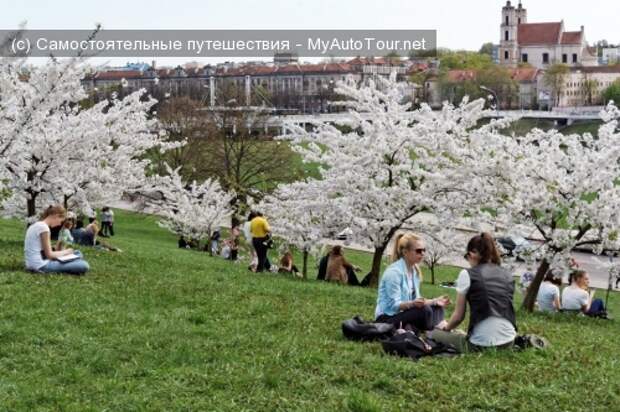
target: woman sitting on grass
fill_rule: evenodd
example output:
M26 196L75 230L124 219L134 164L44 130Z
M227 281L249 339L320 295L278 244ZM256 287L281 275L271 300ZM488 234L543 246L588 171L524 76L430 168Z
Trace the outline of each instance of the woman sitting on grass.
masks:
M70 248L60 251L53 251L51 246L50 227L56 227L61 225L65 219L66 215L66 210L60 205L48 207L41 216L41 220L31 225L26 232L24 248L25 254L25 265L27 270L46 273L66 273L79 275L86 273L89 269L88 263L82 259L81 253ZM71 255L73 254L77 257L70 261L62 262L57 259Z
M57 241L55 250L58 251L72 247L74 243L74 239L71 232L74 226L74 221L68 215L63 224L58 236L58 241Z
M561 277L556 277L551 269L547 273L543 281L540 286L537 297L537 301L539 310L545 312L555 312L559 311L561 307L560 298L560 292L559 288L562 283Z
M455 309L449 321L444 325L432 332L432 338L440 342L453 345L459 352L468 352L493 347L497 348L512 347L516 336L516 320L513 306L514 280L511 273L506 269L500 266L500 256L493 237L487 233L483 233L472 238L468 243L465 258L472 268L462 270L458 276L456 288L457 294ZM460 333L449 333L464 321L467 303L470 308L470 315L469 326L467 335Z
M286 251L282 257L280 261L278 272L281 273L288 273L298 275L299 271L293 262L293 257L291 251Z
M418 266L422 260L426 250L423 240L414 234L408 233L398 235L395 240L392 256L393 263L386 269L379 283L377 304L375 314L376 322L391 323L396 327L421 331L431 330L435 327L444 323L444 307L450 303L449 297L444 296L433 299L424 299L420 292L420 284L422 280L422 274Z
M562 297L562 310L569 311L579 311L589 316L602 317L606 317L606 313L603 301L600 299L594 299L594 288L588 293L589 283L589 274L582 270L576 270L571 273L569 280L569 285L563 290Z
M325 280L336 282L343 284L355 285L359 284L355 271L359 269L349 263L344 257L344 253L341 246L337 245L331 249L327 259L326 268Z

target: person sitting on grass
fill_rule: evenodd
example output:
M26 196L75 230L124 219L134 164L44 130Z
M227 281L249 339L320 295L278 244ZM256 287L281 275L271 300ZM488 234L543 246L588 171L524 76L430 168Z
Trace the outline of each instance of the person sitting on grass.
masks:
M352 284L351 282L358 284L355 272L356 268L345 259L342 247L337 245L332 248L329 254L327 262L325 278L326 281L330 281L337 282L341 284Z
M318 271L317 280L327 281L327 274L328 264L330 257L333 253L342 255L344 260L343 250L341 246L328 246L327 249L330 251L320 259L318 266ZM360 285L359 281L355 272L361 269L352 265L344 265L347 276L347 284L353 286L358 286ZM334 250L335 247L339 248L334 251ZM339 273L337 277L341 276Z
M562 311L580 311L588 316L601 317L606 317L606 313L603 301L600 299L594 299L595 290L588 291L590 279L588 272L581 270L575 270L570 274L569 281L569 285L562 291Z
M43 213L40 220L32 224L28 229L25 236L24 250L25 254L25 265L27 270L35 272L48 273L66 273L80 275L86 273L89 269L88 263L82 259L81 253L70 248L59 251L53 251L51 243L50 232L50 227L56 227L61 225L66 217L66 212L63 206L57 205L55 206L49 206ZM57 259L69 256L76 255L73 260L62 262Z
M471 238L467 245L467 251L465 257L471 268L462 270L458 276L456 289L457 293L455 309L449 321L432 332L432 338L445 344L452 344L460 353L480 350L486 348L504 348L513 347L517 332L516 319L513 305L514 281L512 274L506 269L501 266L500 256L495 241L489 233L482 233ZM470 315L469 326L467 334L450 332L462 323L465 316L467 303L470 308Z
M278 270L279 273L289 273L293 274L297 276L299 271L293 262L293 257L291 251L286 251L280 260L280 264Z
M401 233L396 237L392 254L392 263L385 271L379 283L377 303L375 311L376 322L389 323L398 328L420 331L428 331L444 323L444 307L450 304L450 300L446 295L433 299L424 299L420 291L420 285L422 281L422 274L418 266L423 259L426 250L423 239L411 233Z
M540 286L537 297L537 302L539 310L545 312L555 312L559 311L561 307L560 298L560 292L559 288L562 283L561 277L554 275L553 271L549 270Z
M73 219L67 217L63 223L60 231L58 237L58 241L57 241L55 250L58 251L72 247L74 243L74 239L71 233L72 228L73 230L74 223Z

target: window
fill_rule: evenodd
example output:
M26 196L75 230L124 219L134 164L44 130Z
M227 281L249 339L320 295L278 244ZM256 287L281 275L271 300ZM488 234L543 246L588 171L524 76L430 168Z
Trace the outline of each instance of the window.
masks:
M518 24L521 24L521 18L518 18Z
M505 37L504 35L505 41L507 41L509 40L509 32L507 31L505 31Z
M509 25L509 16L505 16L505 25Z
M567 54L562 54L562 63L567 63L568 61L568 59Z
M526 53L522 54L522 61L523 63L527 63L528 61L528 55L529 54Z
M510 52L506 51L504 53L504 59L507 60L509 59L509 53Z
M572 56L572 63L577 63L578 61L578 57L576 53L573 53Z
M549 54L547 53L543 53L543 64L549 64Z

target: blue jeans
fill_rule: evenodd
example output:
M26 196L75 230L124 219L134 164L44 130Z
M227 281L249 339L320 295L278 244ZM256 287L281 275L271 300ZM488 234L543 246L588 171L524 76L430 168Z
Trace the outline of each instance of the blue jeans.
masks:
M39 269L40 272L47 273L65 273L79 275L86 273L89 269L89 264L83 259L80 251L74 251L74 255L75 254L81 258L68 262L61 262L57 260L53 260L49 261L46 265Z
M599 298L592 300L590 308L586 314L592 316L592 315L596 315L605 310L604 303L601 298Z

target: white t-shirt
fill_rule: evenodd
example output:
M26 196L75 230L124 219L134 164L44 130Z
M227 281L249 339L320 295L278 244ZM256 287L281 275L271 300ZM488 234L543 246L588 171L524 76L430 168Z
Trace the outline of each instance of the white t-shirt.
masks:
M40 221L31 225L26 232L24 248L25 256L25 264L27 269L37 271L47 264L49 260L43 258L43 247L41 239L41 233L50 233L50 229L46 223Z
M537 296L538 305L540 310L546 312L553 312L557 311L554 304L556 297L559 298L560 294L559 287L550 282L546 281L541 283Z
M242 230L246 241L251 241L252 239L251 232L250 227L251 229L251 222L247 221L246 221L243 226Z
M588 292L576 286L571 285L565 288L562 293L562 309L571 310L582 310L582 307L588 304L589 297Z
M469 339L472 344L485 347L498 346L505 344L514 340L517 334L515 329L510 321L502 317L490 316L477 324L473 329ZM468 271L464 269L460 272L456 282L456 287L457 293L466 295L471 284L470 277Z

